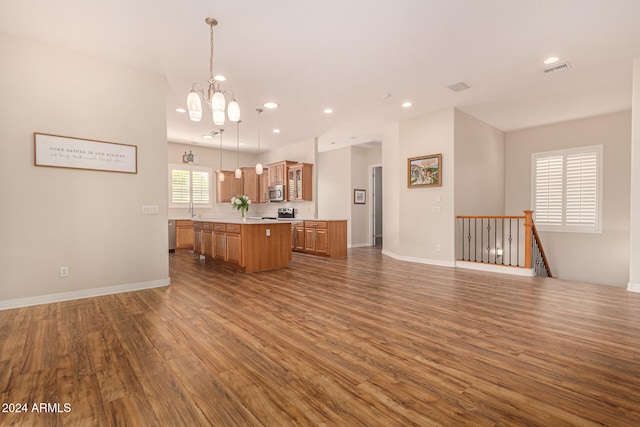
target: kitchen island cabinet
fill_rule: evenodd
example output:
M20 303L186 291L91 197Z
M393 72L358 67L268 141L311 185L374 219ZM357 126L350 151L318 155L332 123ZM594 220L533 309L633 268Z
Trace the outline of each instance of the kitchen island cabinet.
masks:
M291 258L291 223L263 220L199 220L194 222L194 229L201 233L201 240L196 235L194 240L204 242L200 245L203 249L199 253L205 256L205 259L247 272L252 272L287 267ZM206 241L212 246L209 250ZM205 232L209 233L206 237Z
M292 233L293 251L329 257L342 257L347 255L347 220L305 220L301 222L294 222L292 226Z

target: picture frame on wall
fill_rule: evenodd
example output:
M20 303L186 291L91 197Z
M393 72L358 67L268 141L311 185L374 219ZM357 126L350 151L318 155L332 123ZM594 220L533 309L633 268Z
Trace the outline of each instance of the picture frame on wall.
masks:
M366 190L362 189L354 189L354 204L366 204Z
M407 167L407 188L430 187L442 186L442 154L435 154L408 158Z
M48 134L34 132L34 165L48 167L114 172L137 174L137 146L133 145Z

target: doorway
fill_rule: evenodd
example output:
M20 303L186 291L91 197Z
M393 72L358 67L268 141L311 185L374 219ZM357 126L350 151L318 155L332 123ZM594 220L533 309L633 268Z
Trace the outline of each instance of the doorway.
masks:
M375 165L371 167L372 171L371 175L372 179L371 186L371 228L371 245L382 249L382 241L383 235L382 226L383 222L382 205L383 198L382 185L382 165Z

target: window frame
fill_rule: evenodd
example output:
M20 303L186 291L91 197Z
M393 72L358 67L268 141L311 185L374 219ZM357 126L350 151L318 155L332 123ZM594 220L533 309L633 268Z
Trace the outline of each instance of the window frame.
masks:
M554 232L597 233L602 233L603 169L603 145L593 145L559 150L531 153L531 204L536 227L539 231ZM583 225L567 223L567 161L568 157L577 154L595 154L596 158L595 173L595 224L587 224ZM546 223L536 218L537 174L537 160L543 158L559 157L562 157L561 215L561 220L559 224L552 224Z
M212 208L214 195L212 183L212 169L209 167L181 164L169 164L168 177L168 202L169 208L188 208L191 202L195 208ZM173 170L185 171L189 171L189 202L173 202ZM197 202L193 200L193 192L194 172L202 172L208 174L207 191L208 189L208 202Z

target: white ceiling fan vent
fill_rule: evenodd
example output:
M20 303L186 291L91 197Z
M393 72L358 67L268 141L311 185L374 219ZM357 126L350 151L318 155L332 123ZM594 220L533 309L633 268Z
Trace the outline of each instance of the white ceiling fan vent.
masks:
M544 74L549 74L564 71L569 70L571 67L568 61L564 61L562 62L554 63L554 64L543 69Z

